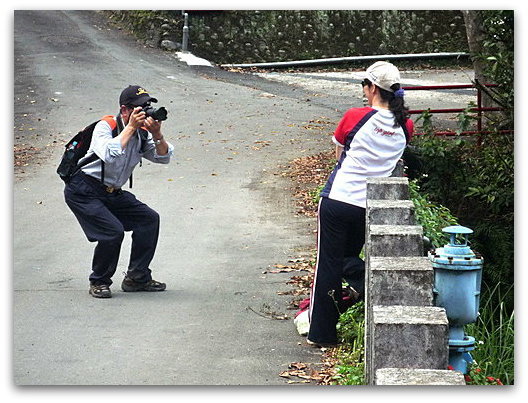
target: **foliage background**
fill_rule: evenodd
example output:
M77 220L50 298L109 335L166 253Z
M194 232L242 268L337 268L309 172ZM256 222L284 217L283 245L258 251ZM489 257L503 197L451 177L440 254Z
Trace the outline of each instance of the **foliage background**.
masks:
M476 137L439 138L432 134L416 138L413 144L421 162L420 167L410 175L415 177L419 186L432 200L445 206L457 217L460 224L474 229L472 248L483 254L485 261L483 279L491 287L500 283L509 288L514 284L514 135L510 133L500 133L499 130L514 129L513 113L514 105L513 68L514 70L513 11L480 11L486 39L482 44L482 53L473 56L486 62L486 76L499 86L491 94L496 103L504 108L504 112L500 114L490 114L485 128L493 133ZM509 312L513 312L513 293L495 293L507 298L506 307ZM468 120L466 116L461 116L462 120ZM431 132L435 128L425 127Z

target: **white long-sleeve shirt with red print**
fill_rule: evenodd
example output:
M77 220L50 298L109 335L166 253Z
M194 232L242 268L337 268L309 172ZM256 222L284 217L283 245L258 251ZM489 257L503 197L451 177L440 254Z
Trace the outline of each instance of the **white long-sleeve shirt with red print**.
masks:
M366 180L370 177L387 177L391 175L398 161L402 157L405 147L414 129L413 123L409 118L406 123L407 136L402 127L394 127L394 115L390 110L378 108L366 107L362 108L353 108L347 111L336 128L333 138L334 143L345 148L323 190L321 196L366 208Z

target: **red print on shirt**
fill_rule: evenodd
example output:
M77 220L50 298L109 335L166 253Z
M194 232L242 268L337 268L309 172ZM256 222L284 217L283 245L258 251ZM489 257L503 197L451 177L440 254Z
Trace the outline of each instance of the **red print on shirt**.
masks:
M380 134L384 136L392 136L396 134L396 132L392 131L384 130L381 128L376 126L374 129L374 131L376 134Z

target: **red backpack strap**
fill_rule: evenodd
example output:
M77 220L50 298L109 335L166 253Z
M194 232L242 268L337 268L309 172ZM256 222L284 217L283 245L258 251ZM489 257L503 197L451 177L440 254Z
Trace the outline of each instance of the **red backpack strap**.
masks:
M103 117L102 117L101 121L102 120L106 121L110 126L112 130L113 132L117 126L117 124L116 120L115 120L113 115L107 115Z

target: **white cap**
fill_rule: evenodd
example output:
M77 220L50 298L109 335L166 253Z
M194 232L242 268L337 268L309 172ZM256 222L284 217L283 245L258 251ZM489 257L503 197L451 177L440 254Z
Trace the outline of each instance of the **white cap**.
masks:
M369 67L366 71L366 78L379 87L390 92L394 92L391 88L392 85L400 83L400 74L398 68L392 64L388 62L382 61L378 61Z

